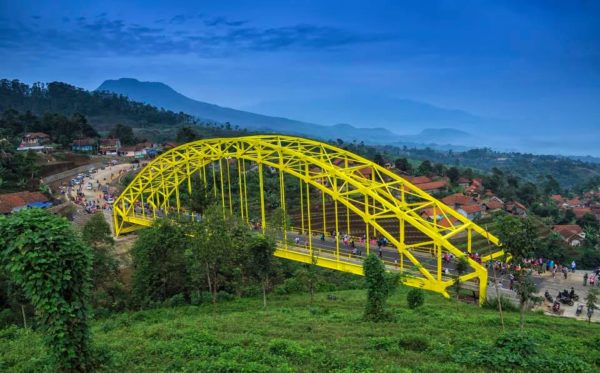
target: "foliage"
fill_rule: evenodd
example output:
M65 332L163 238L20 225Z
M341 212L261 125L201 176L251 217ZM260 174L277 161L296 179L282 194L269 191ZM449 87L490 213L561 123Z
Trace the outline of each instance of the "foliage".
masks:
M500 297L501 308L503 312L517 312L519 309L506 297ZM498 303L498 298L492 298L488 297L483 304L483 307L488 309L495 310L499 310Z
M131 251L133 268L132 291L136 305L143 307L156 302L162 302L182 292L186 292L190 281L190 277L184 253L190 243L184 230L180 225L167 219L156 220L152 227L140 231L139 236Z
M386 302L388 298L396 288L398 281L386 273L384 264L377 255L372 253L363 261L363 268L365 276L367 289L367 301L363 317L365 320L378 322L381 321L389 321L392 317L391 313L386 308Z
M17 152L13 146L8 140L4 139L0 136L0 191L14 191L26 189L34 189L37 180L39 169L37 165L37 155L32 152L22 153L24 152Z
M500 215L496 217L496 222L498 230L498 237L502 243L506 252L511 254L515 262L520 263L525 259L531 258L536 254L537 246L537 239L538 235L535 226L530 218L521 218L510 215Z
M517 295L519 301L520 315L520 329L523 330L524 328L524 319L526 306L530 303L537 303L541 301L541 299L535 295L537 292L537 287L531 276L531 272L523 270L516 274L516 281L514 285L514 289Z
M92 215L92 217L87 221L82 230L82 239L91 246L93 250L92 293L92 303L97 313L102 310L120 310L124 309L128 300L127 298L124 284L119 280L119 261L116 259L114 251L114 241L111 234L110 226L106 221L102 213L99 212Z
M7 217L0 217L0 254L13 281L19 286L36 309L36 313L46 333L46 342L61 370L73 370L82 371L91 367L90 346L88 324L89 313L88 304L92 258L89 247L80 240L65 219L57 217L39 209L26 209Z
M104 371L117 372L178 371L195 372L251 371L256 372L414 372L557 371L597 371L600 366L599 337L600 325L596 323L586 324L574 319L552 317L530 313L527 335L535 346L532 355L526 351L511 352L519 346L531 346L526 344L502 342L495 344L499 337L496 312L461 302L450 303L438 295L425 291L426 303L415 312L407 312L406 295L410 287L401 287L388 300L389 307L396 311L397 324L356 322L362 317L358 311L364 306L365 290L340 291L333 293L316 293L313 305L309 305L309 294L289 294L269 297L269 309L263 309L260 297L238 299L213 305L204 302L198 306L167 307L137 312L118 313L92 322L95 344L99 349L112 352ZM12 327L0 330L0 371L50 371L47 354L38 332ZM505 320L508 329L518 328L518 314L508 313ZM335 296L336 300L329 300L327 294Z
M2 79L0 83L0 111L12 109L22 112L30 112L37 115L50 112L58 113L68 116L78 113L91 117L99 117L109 123L114 123L118 119L126 118L140 126L171 126L182 124L194 123L194 119L190 115L159 109L150 105L132 101L125 96L109 92L87 91L62 82L54 82L46 84L36 83L30 86L17 80L11 80Z
M597 303L599 299L599 295L600 291L599 290L594 288L590 288L585 298L586 304L587 310L588 308L588 323L591 322L591 318L593 311L599 308L597 304ZM589 310L592 310L591 313Z
M420 307L424 304L424 293L422 289L412 288L407 294L407 302L408 306L410 309L414 309Z
M263 304L266 308L266 297L269 275L272 270L273 255L276 248L275 240L271 237L260 234L254 234L251 239L249 245L249 250L251 257L251 267L256 275L259 277L262 282L263 292Z
M490 345L474 341L467 341L464 346L459 347L453 357L455 362L472 366L484 366L496 371L509 370L515 369L529 371L553 372L558 370L573 371L585 371L590 369L590 364L575 356L564 348L552 353L542 348L539 339L532 335L519 332L510 332L501 335Z
M190 142L195 141L201 138L201 136L192 128L188 126L184 126L180 128L179 128L176 135L176 143L181 144Z
M123 145L132 145L136 144L139 140L134 136L133 130L131 127L120 124L118 124L111 129L107 137L119 139L120 143Z

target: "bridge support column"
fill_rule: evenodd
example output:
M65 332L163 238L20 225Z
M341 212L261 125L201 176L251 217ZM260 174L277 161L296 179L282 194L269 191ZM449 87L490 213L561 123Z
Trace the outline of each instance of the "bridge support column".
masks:
M263 167L262 163L258 163L259 185L260 198L261 218L261 227L264 234L266 231L266 220L265 213L264 192Z

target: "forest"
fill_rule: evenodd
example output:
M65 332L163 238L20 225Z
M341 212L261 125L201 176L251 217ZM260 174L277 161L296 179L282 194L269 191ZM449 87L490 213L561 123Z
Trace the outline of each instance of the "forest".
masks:
M135 127L173 126L181 124L192 124L196 122L194 118L189 115L156 108L153 106L129 100L127 97L107 92L89 91L61 82L25 84L17 80L1 79L0 84L0 112L11 109L23 113L30 112L37 115L43 115L47 113L55 113L70 116L78 113L88 117L89 121L97 128L107 128L120 121Z

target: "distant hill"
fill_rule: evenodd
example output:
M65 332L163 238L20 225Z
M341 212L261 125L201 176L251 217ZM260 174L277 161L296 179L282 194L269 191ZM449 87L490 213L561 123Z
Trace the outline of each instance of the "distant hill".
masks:
M142 102L169 110L190 114L204 121L211 121L221 123L228 123L252 130L302 135L323 139L332 139L341 138L345 140L354 140L372 143L388 143L401 137L383 128L358 128L345 124L341 124L333 126L327 126L284 118L265 115L224 107L192 99L181 94L164 83L156 82L142 82L136 79L128 78L122 78L115 80L107 80L98 87L97 91L104 91L117 93L128 97L133 100Z
M160 109L144 103L135 102L119 94L103 92L91 92L62 82L36 83L30 86L17 80L1 79L0 84L0 112L8 110L15 110L19 112L30 112L37 115L43 115L49 113L55 113L69 116L77 113L85 115L93 126L100 129L106 129L120 123L140 128L147 127L155 127L174 126L194 123L194 118L186 114Z

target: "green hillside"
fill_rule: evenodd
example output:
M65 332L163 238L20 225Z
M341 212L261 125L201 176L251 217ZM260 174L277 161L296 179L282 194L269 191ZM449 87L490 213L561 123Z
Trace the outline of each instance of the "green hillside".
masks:
M319 293L311 306L308 295L272 296L267 310L263 310L260 299L243 299L220 303L216 305L188 306L118 314L93 322L92 335L96 348L103 353L105 371L136 372L172 371L217 372L313 372L336 371L352 372L373 371L399 372L410 371L434 372L497 371L510 367L525 371L591 371L600 367L600 325L531 313L527 314L525 340L502 338L499 318L497 312L427 294L425 306L415 310L408 309L405 299L406 289L400 289L390 301L396 316L396 323L369 323L361 320L366 294L361 290ZM0 371L11 372L51 371L51 365L43 347L41 334L12 327L0 331ZM518 313L509 313L505 315L507 331L518 330Z

